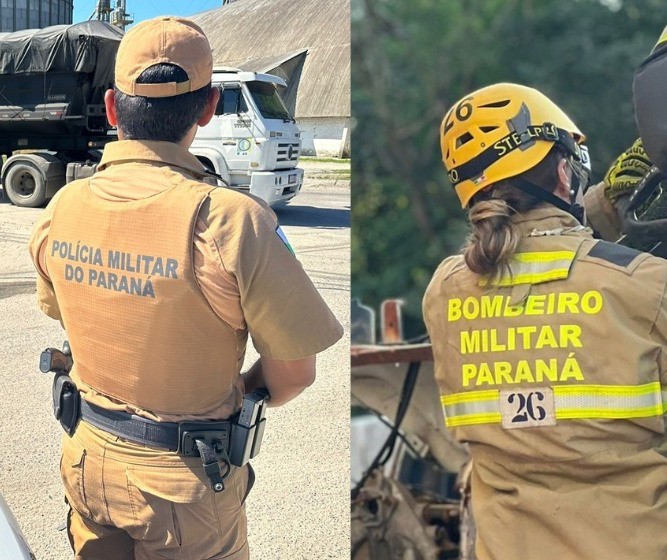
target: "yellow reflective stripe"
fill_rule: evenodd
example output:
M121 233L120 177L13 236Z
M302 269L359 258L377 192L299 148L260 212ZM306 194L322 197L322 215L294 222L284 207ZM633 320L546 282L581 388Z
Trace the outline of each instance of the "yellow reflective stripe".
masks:
M567 278L572 263L576 255L574 251L553 251L551 252L530 252L518 253L513 256L509 266L509 272L489 281L485 279L480 280L480 285L511 286L523 284L533 284Z
M503 276L490 282L491 285L499 287L504 287L525 284L536 284L559 279L566 279L569 274L569 264L567 268L550 270L550 271L542 273L534 273L514 274L511 276Z
M555 417L560 420L575 419L613 419L657 417L667 413L667 390L663 391L658 381L641 385L561 385L553 387ZM499 390L486 390L482 391L471 391L440 396L447 427L478 424L492 424L501 422Z
M663 415L663 406L654 406L653 407L626 409L558 409L556 412L556 419L614 419L654 417Z
M445 416L446 426L449 428L465 425L493 424L497 424L501 423L501 413L490 413L488 414L476 414L462 415L451 418Z
M444 405L452 405L460 403L470 402L474 401L475 402L495 400L499 397L499 390L495 389L494 390L474 391L445 395L441 395L441 403Z
M573 386L554 386L554 392L557 418L624 418L661 416L664 412L662 394L659 381L637 386L619 386L597 385Z
M581 395L593 396L604 395L611 395L636 396L650 394L660 394L662 389L658 381L640 385L558 385L553 387L554 394L563 396L572 395L580 396Z
M572 251L551 251L549 252L529 252L517 253L513 256L513 260L523 263L548 263L563 260L573 261L576 253Z
M441 396L441 404L442 402L447 427L455 427L461 425L468 425L497 423L501 423L501 416L498 408L499 390L488 390L484 391L475 391Z

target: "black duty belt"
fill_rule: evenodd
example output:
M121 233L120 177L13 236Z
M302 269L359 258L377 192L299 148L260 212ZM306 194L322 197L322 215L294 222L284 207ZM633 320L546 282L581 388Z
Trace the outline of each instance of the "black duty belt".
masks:
M136 415L121 411L112 411L87 402L82 398L80 407L81 419L92 425L117 436L135 443L157 447L187 456L199 456L194 439L202 437L219 441L228 452L232 426L232 421L210 422L183 422L179 423L157 422Z
M129 413L104 409L80 399L80 419L107 432L133 442L177 452L185 456L200 456L211 487L216 492L224 491L224 480L231 474L232 466L229 455L232 427L232 421L210 422L183 422L179 423L157 422ZM221 462L225 471L219 467Z
M78 389L68 374L73 364L68 342L64 344L63 351L52 348L45 350L40 357L40 370L45 373L50 372L55 373L52 390L54 415L68 435L72 436L76 430L78 422L82 420L109 433L135 443L159 448L186 456L200 456L211 486L216 493L224 490L224 481L232 471L232 466L242 466L259 453L265 425L265 411L269 394L263 387L244 395L241 411L228 420L171 423L153 421L130 413L105 409L81 399Z

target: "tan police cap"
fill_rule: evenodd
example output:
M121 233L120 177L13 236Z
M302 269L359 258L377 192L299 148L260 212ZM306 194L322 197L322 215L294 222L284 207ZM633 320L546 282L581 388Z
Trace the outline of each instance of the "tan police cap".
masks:
M211 48L207 38L201 28L191 21L174 17L159 17L139 23L123 37L117 53L115 71L115 84L120 91L130 96L159 97L169 97L198 90L211 82L213 64ZM189 79L184 82L177 82L154 84L137 83L137 79L147 68L162 63L177 65L185 71Z

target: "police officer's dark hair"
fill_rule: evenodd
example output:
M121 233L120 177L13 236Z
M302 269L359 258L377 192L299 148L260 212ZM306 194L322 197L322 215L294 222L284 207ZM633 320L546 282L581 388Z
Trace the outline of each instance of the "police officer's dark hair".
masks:
M515 213L521 214L544 202L540 199L527 193L511 185L511 180L499 182L475 195L472 200L468 217L471 227L471 231L462 250L466 264L471 271L490 278L496 277L508 268L511 257L516 252L520 239L518 227L510 220ZM558 165L565 155L555 144L545 158L532 168L518 176L550 192L554 191L558 185Z
M127 140L157 140L177 143L182 139L203 114L210 94L211 83L198 90L171 97L155 98L128 95L115 88L115 105L119 129ZM146 69L137 79L137 83L163 83L187 81L188 77L184 70L172 64L157 64Z

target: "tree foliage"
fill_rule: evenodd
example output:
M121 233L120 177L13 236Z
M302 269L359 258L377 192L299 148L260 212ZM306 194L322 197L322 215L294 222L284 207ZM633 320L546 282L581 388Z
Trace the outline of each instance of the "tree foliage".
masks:
M637 134L632 107L632 78L635 67L647 56L667 21L667 6L663 0L602 1L590 0L352 0L352 59L353 147L352 263L353 295L374 308L386 297L404 298L408 336L422 333L420 301L433 271L444 257L458 251L465 238L466 218L447 180L440 158L438 128L445 111L459 98L479 87L506 80L538 88L564 109L586 135L594 167L594 179L600 179L615 156L632 143Z

